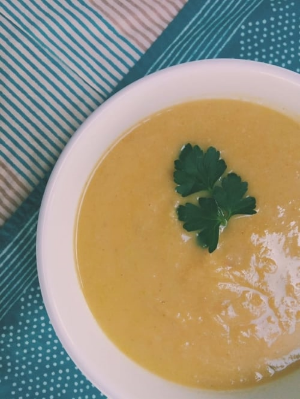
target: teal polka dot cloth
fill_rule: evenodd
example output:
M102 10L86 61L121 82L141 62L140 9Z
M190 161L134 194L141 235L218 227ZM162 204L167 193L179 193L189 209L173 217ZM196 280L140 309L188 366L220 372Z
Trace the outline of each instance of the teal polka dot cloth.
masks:
M65 144L77 128L91 112L109 96L141 77L172 65L205 58L239 58L260 61L280 66L300 73L300 0L181 0L169 0L164 3L170 10L170 19L147 40L146 33L134 35L127 26L116 20L110 9L88 0L57 0L40 2L35 0L6 0L0 4L0 51L3 56L3 68L0 72L1 91L0 158L1 181L6 182L6 186L1 185L0 215L5 222L0 232L0 399L58 399L98 399L105 396L82 375L63 348L56 335L44 307L37 277L35 254L36 228L39 208L49 174ZM160 3L148 0L140 3L150 7ZM9 218L9 209L17 210ZM121 12L126 10L126 2Z
M246 23L241 26L240 37L240 49L239 58L246 58L265 62L294 70L300 73L299 62L299 42L300 38L299 34L300 20L299 14L296 9L300 7L300 2L284 1L280 1L272 0L269 5L270 9L269 15L265 15L255 20L249 19Z
M17 320L12 320L2 327L0 346L1 352L0 360L1 364L1 398L45 398L49 399L64 398L94 398L105 397L86 380L63 349L54 332L43 304L39 287L36 281L20 299Z

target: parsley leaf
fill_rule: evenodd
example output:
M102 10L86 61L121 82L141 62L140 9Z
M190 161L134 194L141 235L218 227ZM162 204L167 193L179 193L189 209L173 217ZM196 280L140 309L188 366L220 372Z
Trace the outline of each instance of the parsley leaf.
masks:
M176 191L184 197L200 191L207 191L211 192L215 184L225 171L227 167L226 163L220 157L220 152L213 147L209 147L205 154L203 151L198 145L193 146L189 143L183 147L180 153L179 158L175 163L174 181L177 184Z
M184 197L200 191L207 191L209 196L198 198L198 204L187 203L178 207L177 210L178 219L184 223L183 226L187 231L197 231L197 243L203 247L208 249L211 254L217 247L219 240L220 229L226 226L229 220L232 216L237 214L250 215L256 214L256 202L255 198L249 196L245 197L248 187L248 182L243 182L239 175L230 172L227 176L222 177L227 167L225 162L220 157L220 152L211 146L205 153L197 144L193 147L189 142L182 149L178 160L175 161L174 181L177 185L175 190Z
M204 197L198 199L199 206L189 203L181 205L177 208L177 212L179 220L184 222L183 227L188 231L198 231L197 238L199 245L205 248L207 247L210 253L214 251L218 245L220 225L227 223L221 210L218 206L214 198L202 198Z
M248 183L242 181L240 177L234 173L229 173L226 177L222 178L221 187L218 186L214 187L213 193L213 197L216 201L218 205L223 211L228 221L231 216L239 214L251 215L256 214L255 208L256 206L256 202L255 198L250 196L243 198L247 191L248 187Z

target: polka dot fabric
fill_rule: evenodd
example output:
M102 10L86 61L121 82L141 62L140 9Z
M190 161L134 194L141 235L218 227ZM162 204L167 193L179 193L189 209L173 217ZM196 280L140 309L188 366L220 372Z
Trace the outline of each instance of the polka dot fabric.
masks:
M11 244L11 249L3 257L8 259L14 252L18 253L13 270L8 270L18 282L19 290L14 286L10 292L12 307L1 306L3 302L2 292L0 288L0 399L58 399L96 399L105 398L79 371L63 349L51 325L43 303L36 275L34 233L36 228L37 214L44 188L43 182L23 204L0 232L0 245L6 250ZM118 89L144 75L155 66L156 60L164 59L163 54L168 50L171 55L172 46L179 39L185 55L178 62L178 51L174 51L174 60L167 61L172 64L210 57L229 58L242 58L265 62L300 72L300 0L191 0L187 4L157 41L120 83ZM218 12L227 23L222 24L222 30L216 23L210 36L206 36L200 40L200 32L203 26L201 8L218 7ZM199 41L195 40L195 32L199 27ZM192 44L190 52L186 52L184 46ZM11 265L9 260L4 266L8 269ZM239 13L235 8L238 3ZM21 223L26 227L21 230ZM190 31L186 28L191 24Z
M43 303L37 278L32 287L20 298L19 311L14 313L15 317L8 323L2 327L0 335L0 373L1 399L31 399L35 398L44 399L70 398L79 399L96 399L105 398L82 374L76 367L64 350L51 325Z
M300 4L299 0L292 1L290 0L269 0L264 2L260 8L256 12L242 24L237 35L237 39L235 43L232 42L223 52L225 57L231 56L238 58L260 61L290 69L296 72L300 73L300 9ZM234 51L235 55L230 53Z

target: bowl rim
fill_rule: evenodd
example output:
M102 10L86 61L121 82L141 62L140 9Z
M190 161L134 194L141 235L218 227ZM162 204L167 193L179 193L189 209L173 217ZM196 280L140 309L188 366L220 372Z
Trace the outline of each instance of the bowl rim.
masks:
M268 75L273 75L277 78L295 84L300 87L300 75L295 72L276 66L255 61L230 59L213 59L211 60L205 60L195 61L170 67L151 74L140 79L129 85L113 95L97 108L83 123L76 131L63 150L56 163L48 181L43 197L39 214L37 230L36 251L38 275L39 282L44 303L51 322L58 337L70 357L89 380L103 392L114 399L119 397L115 390L96 379L85 366L82 365L82 355L74 347L70 342L70 337L66 336L63 327L64 323L60 316L59 311L51 294L48 283L43 259L44 255L44 235L47 228L46 222L49 207L56 189L56 181L64 167L69 154L80 138L97 120L105 110L113 106L115 102L128 96L142 85L149 84L155 80L167 77L171 71L185 72L194 67L204 68L216 67L221 68L225 66L228 68L233 67L248 69L256 73L260 73Z

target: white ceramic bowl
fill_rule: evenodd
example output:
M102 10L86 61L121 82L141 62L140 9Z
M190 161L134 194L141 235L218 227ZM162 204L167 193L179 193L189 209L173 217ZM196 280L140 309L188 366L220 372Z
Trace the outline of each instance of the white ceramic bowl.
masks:
M191 100L209 98L229 98L249 100L267 105L288 114L299 116L300 92L300 75L277 67L248 61L228 60L206 60L173 67L143 78L119 92L97 109L78 130L65 148L50 178L43 200L38 224L37 257L39 278L44 301L53 326L58 336L71 358L92 383L112 399L215 399L220 398L255 399L298 399L300 388L300 372L295 372L274 382L253 389L230 392L215 392L192 389L169 382L148 372L123 355L103 333L94 319L86 303L77 277L75 261L74 236L75 220L81 194L88 178L104 151L118 136L144 118L160 110L173 105Z

